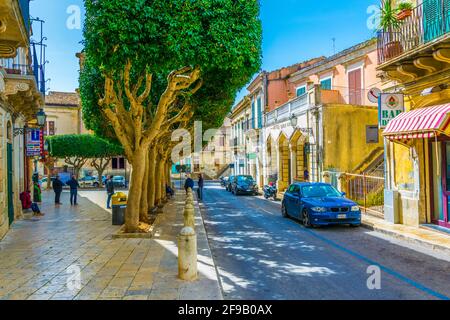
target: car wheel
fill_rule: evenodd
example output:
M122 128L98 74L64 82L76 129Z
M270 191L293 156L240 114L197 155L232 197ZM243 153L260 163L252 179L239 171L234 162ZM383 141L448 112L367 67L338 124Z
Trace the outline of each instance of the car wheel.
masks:
M286 218L288 217L287 209L286 208L284 203L283 202L281 212L283 217Z
M350 227L355 228L361 227L361 224L350 224Z
M264 197L266 200L270 198L265 194Z
M302 224L307 228L311 228L312 226L310 220L309 214L308 214L307 210L303 210L302 215Z

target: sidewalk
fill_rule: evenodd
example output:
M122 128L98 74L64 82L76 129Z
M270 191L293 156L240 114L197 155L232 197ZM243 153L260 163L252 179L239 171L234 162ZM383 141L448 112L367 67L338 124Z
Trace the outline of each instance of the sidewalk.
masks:
M418 244L434 250L438 250L450 255L450 235L445 234L437 231L419 227L413 227L397 224L391 224L380 218L375 217L363 214L362 222L363 226L371 230L377 231L395 238L403 240L414 244Z
M70 207L67 191L62 194L63 205L56 209L52 204L52 193L44 193L44 203L41 209L47 214L41 219L31 218L15 222L7 235L0 243L0 299L27 299L48 300L90 299L112 300L116 299L135 300L174 300L178 299L197 300L216 300L222 297L217 275L199 209L196 204L196 225L198 240L199 281L188 283L177 279L177 235L183 224L183 214L184 197L181 192L167 205L155 229L154 239L112 239L111 235L120 228L111 225L111 211L102 208L104 191L85 191L81 193L78 207ZM79 269L80 279L76 276Z

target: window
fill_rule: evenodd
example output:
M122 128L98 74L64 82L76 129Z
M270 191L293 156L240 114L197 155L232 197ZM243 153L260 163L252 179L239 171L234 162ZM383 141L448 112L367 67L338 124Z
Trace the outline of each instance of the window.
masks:
M378 126L372 125L368 125L370 126L366 126L366 143L379 143L379 130Z
M260 96L257 100L257 108L258 124L258 128L261 129L263 125L262 114L262 100Z
M348 75L349 99L349 104L354 105L362 105L362 70L363 69L359 68L349 72Z
M50 136L54 136L55 134L55 122L53 121L49 121L48 125L49 123L48 135Z
M256 115L255 108L255 101L252 101L251 107L252 115L251 117L252 121L252 129L255 129L256 127L255 119Z
M332 88L332 78L330 77L325 79L324 79L320 81L321 87L321 89L326 90L331 90Z
M125 169L125 158L121 157L119 158L112 158L112 169L114 170Z
M296 90L296 96L298 97L303 95L306 94L306 86L301 86L303 87L298 87Z

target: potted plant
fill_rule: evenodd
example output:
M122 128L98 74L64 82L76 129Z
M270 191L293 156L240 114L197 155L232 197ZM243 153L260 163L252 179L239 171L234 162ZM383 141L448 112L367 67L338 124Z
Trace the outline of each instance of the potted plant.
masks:
M383 0L380 9L380 22L379 29L382 31L384 40L384 55L386 59L390 59L395 57L399 55L403 52L403 48L399 40L400 38L398 30L402 23L398 18L398 9L393 7L391 0Z
M398 11L397 18L399 21L403 21L404 20L412 15L413 8L413 4L409 2L404 2L400 3L397 9Z

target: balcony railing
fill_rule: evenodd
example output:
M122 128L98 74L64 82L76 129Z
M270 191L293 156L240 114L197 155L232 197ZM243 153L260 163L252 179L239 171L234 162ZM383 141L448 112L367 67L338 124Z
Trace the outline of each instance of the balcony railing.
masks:
M0 59L0 67L5 68L6 73L12 75L33 76L35 77L36 83L38 90L45 94L45 82L44 75L42 71L42 66L37 63L35 64L28 54L26 54L26 49L21 47L17 49L17 53L16 57L12 58L4 59ZM37 59L37 57L34 58Z
M266 126L273 124L277 122L287 120L294 114L299 114L307 110L309 106L308 99L308 95L304 94L274 110L266 115Z
M378 33L378 56L379 64L382 64L416 48L422 45L430 42L450 32L450 0L424 0L423 3L414 8L410 16L405 18L399 28L392 30L383 30Z

